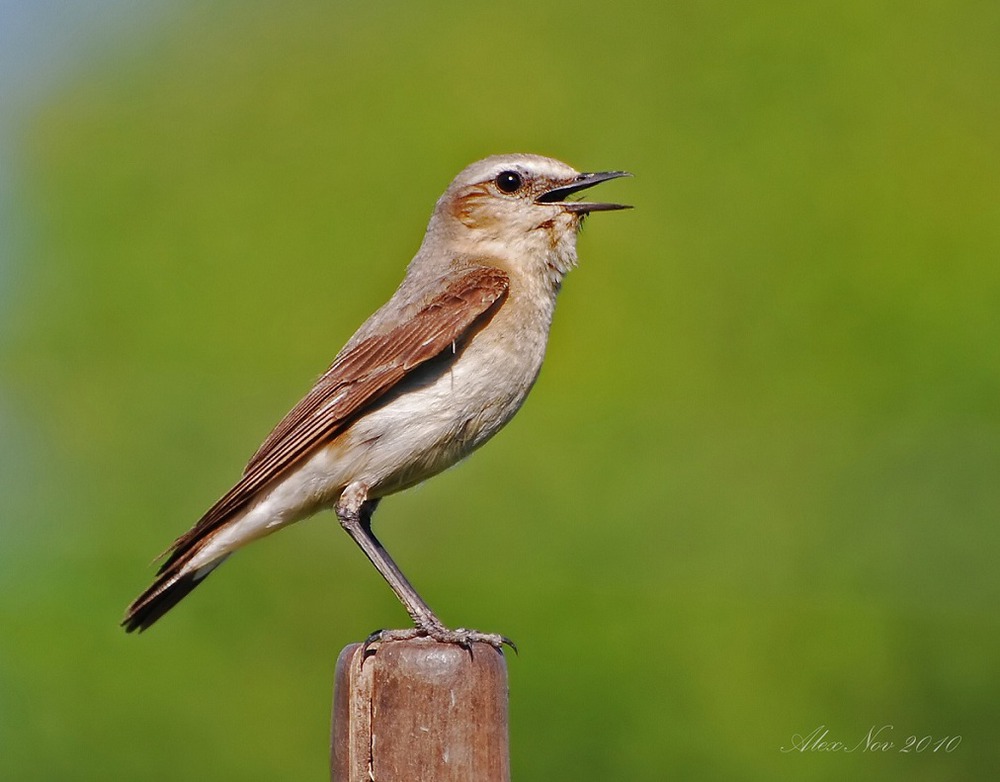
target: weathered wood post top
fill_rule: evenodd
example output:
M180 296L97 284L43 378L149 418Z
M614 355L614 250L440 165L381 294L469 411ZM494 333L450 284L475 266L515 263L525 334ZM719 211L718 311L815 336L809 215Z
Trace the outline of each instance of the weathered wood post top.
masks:
M477 643L468 648L422 638L370 645L352 644L342 650L336 665L331 740L331 779L335 782L509 782L508 686L506 664L502 653L488 644Z

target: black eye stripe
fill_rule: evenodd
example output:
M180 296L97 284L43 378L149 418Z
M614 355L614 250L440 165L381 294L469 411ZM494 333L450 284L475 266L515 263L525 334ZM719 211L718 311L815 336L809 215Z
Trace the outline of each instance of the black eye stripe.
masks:
M518 172L510 170L506 170L497 175L495 182L498 189L505 193L512 194L521 188L523 184L523 180L521 176Z

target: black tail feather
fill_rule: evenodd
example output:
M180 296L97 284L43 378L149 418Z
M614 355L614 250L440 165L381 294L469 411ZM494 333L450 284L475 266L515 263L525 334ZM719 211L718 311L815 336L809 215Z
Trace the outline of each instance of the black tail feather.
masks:
M185 574L164 573L128 607L122 626L130 633L137 630L141 632L147 629L172 608L197 586L222 562L224 558L207 567Z

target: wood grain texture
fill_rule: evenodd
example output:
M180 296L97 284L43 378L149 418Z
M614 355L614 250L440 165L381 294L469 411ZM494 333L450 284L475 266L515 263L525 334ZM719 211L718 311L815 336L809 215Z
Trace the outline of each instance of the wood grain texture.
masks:
M337 662L331 740L331 779L337 782L422 782L509 782L508 690L506 664L502 654L487 644L473 644L472 651L426 639L386 643L363 659L363 645L353 644L343 650Z

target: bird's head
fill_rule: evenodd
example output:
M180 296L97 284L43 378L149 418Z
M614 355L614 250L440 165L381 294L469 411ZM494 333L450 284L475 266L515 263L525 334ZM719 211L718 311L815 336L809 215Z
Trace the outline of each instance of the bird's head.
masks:
M623 171L583 173L558 160L530 154L495 155L470 165L456 177L438 201L428 232L461 247L467 253L541 260L564 275L576 262L575 242L577 232L585 216L593 212L626 209L627 205L574 200L575 194L607 180L630 175Z

